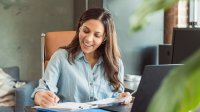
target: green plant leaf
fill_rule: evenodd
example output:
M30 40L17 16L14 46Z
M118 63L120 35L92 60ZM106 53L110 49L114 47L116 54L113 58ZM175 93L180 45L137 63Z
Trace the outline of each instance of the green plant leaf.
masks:
M195 109L199 107L200 103L200 80L199 82L200 76L200 50L197 52L185 62L184 61L185 65L177 68L173 70L166 76L159 89L153 98L148 109L148 112L191 112L195 111Z
M131 30L134 32L141 30L146 24L147 26L148 20L148 16L154 12L162 9L167 9L171 7L173 5L179 1L177 0L143 0L141 3L133 13L130 18L130 22Z

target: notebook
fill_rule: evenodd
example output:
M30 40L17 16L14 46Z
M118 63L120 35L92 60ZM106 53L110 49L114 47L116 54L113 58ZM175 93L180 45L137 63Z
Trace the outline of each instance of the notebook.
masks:
M146 112L147 110L147 108L153 96L158 89L161 83L161 82L164 78L169 72L171 70L176 67L183 65L181 64L166 64L162 65L149 65L145 66L145 67L140 83L138 87L138 89L136 93L134 102L132 106L131 112Z

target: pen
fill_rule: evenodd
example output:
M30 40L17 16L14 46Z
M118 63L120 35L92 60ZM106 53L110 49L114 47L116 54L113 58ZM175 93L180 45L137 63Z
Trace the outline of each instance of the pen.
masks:
M131 95L132 96L136 91L136 90L132 92L131 92L129 96Z
M50 89L45 80L44 81L45 86L50 92Z
M136 91L131 92L128 96L125 97L125 101L126 99L127 98L133 95Z

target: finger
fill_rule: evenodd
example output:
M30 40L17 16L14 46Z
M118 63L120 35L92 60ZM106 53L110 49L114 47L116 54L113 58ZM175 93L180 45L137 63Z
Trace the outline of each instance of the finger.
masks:
M55 101L55 103L58 103L60 99L58 96L56 96Z
M48 95L53 98L54 101L52 102L57 103L59 101L59 97L53 92L52 91L48 91Z
M46 99L42 99L40 105L41 106L46 108L52 106L54 106L54 104L53 104L47 100Z
M53 98L49 96L47 91L41 91L36 93L36 98L38 102L36 103L39 105L43 107L48 107L49 106L56 105L54 103L54 99Z
M46 100L42 100L41 105L43 107L49 107L50 105L50 103Z
M123 97L125 97L131 94L128 92L124 92L123 95Z
M131 102L132 98L132 96L130 96L125 100L124 104L129 104Z
M125 93L121 93L120 96L121 98L129 96L127 97L129 98L126 98L124 102L120 103L123 104L129 104L131 102L132 98L132 97L129 92L123 92Z
M123 96L123 93L120 93L117 98L123 98L124 94Z
M118 98L122 98L127 96L131 94L128 92L123 92L125 93L121 93L118 97Z
M58 103L58 102L60 99L54 92L50 91L48 91L48 95L52 97L54 99L54 103Z
M43 97L43 99L48 100L46 101L54 103L54 98L49 96L48 94L44 94Z
M56 97L55 93L51 91L47 91L47 94L51 97L55 98Z
M41 107L48 108L50 106L48 105L43 102L43 103L40 104Z

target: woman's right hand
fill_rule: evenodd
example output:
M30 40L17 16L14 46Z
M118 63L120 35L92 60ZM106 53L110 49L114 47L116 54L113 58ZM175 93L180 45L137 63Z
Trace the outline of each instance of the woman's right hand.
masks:
M55 93L51 91L39 91L37 92L36 93L34 98L34 102L38 105L44 107L46 107L47 109L47 107L56 105L59 100L59 97L55 95Z

